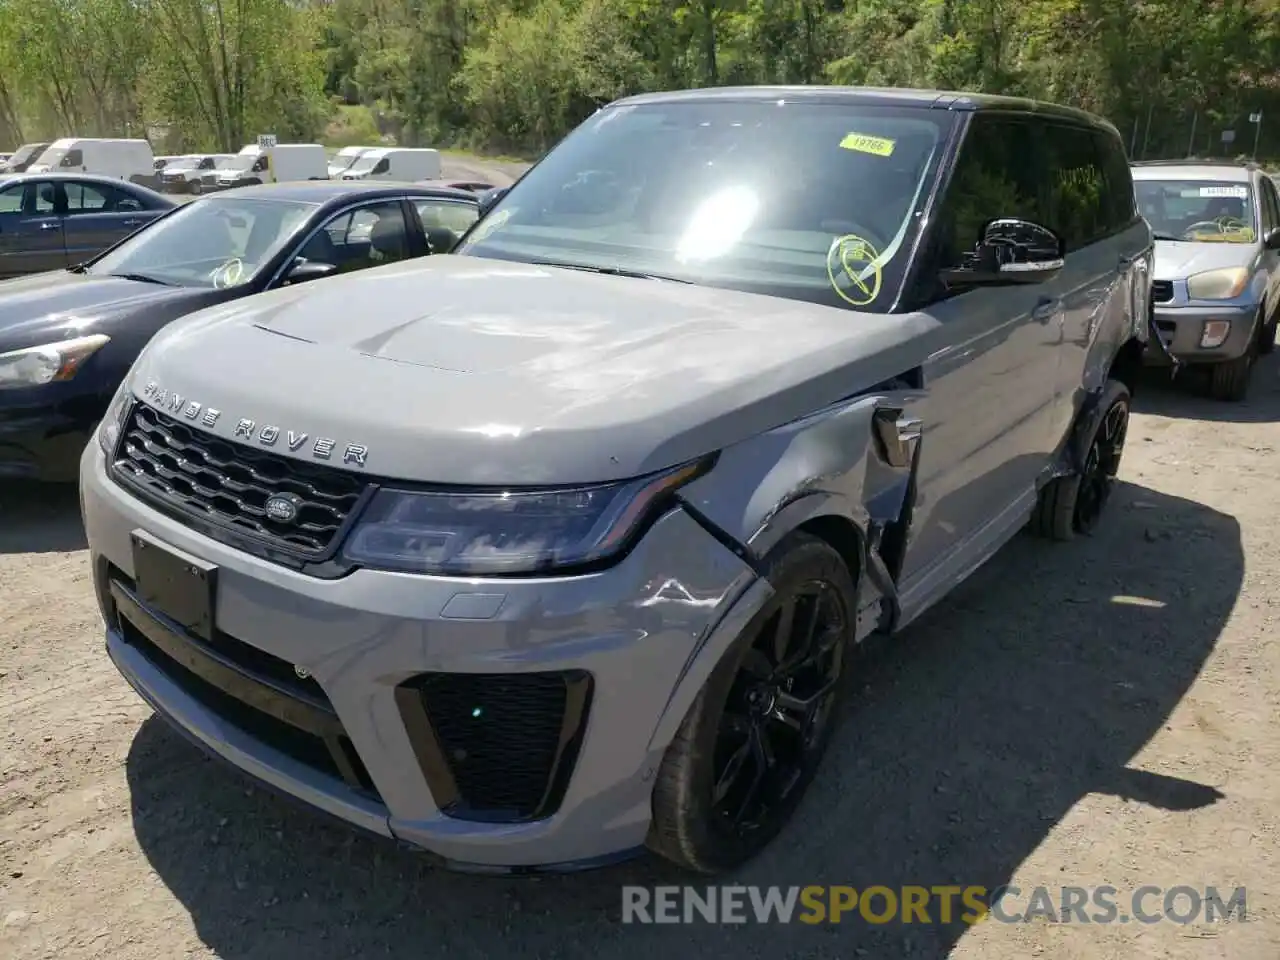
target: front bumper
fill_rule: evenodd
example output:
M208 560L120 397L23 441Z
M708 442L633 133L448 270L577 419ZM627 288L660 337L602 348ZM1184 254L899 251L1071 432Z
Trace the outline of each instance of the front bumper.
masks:
M1155 323L1156 331L1167 347L1170 354L1180 361L1195 363L1212 363L1232 360L1244 354L1248 347L1257 313L1256 305L1224 305L1220 307L1194 306L1176 306L1156 304L1155 309ZM1207 321L1228 321L1231 326L1226 340L1216 347L1206 348L1199 345ZM1170 362L1156 343L1148 343L1143 358L1148 365L1165 366Z
M87 447L81 464L84 519L111 659L140 694L187 736L263 783L358 826L428 851L453 864L492 869L593 865L642 846L649 828L652 781L666 746L714 662L771 592L749 567L679 508L662 517L628 556L608 571L581 576L527 580L460 580L359 570L337 580L318 580L231 549L145 506L108 477L106 460L95 441ZM447 703L491 683L510 707L537 675L588 677L590 693L571 770L559 769L564 795L548 816L500 823L461 818L447 803L451 785L441 766L457 772L456 732L440 736ZM215 643L211 646L127 599L135 570L131 537L137 530L184 557L216 566ZM256 680L333 721L328 733L349 743L346 770L325 761L322 740L285 736L245 702L207 693L166 655L166 648L209 676L193 659L211 654L246 682ZM526 699L527 711L486 748L503 754L503 740L516 742L542 723L535 704ZM452 777L454 793L473 790L477 780L465 772ZM496 772L508 787L520 772L511 767ZM489 713L512 715L495 699ZM561 739L571 725L562 722L554 731Z

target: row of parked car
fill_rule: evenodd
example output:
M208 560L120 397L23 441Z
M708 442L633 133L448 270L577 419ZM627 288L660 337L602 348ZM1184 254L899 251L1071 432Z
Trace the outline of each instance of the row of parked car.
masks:
M57 442L64 467L79 454L81 504L110 658L139 693L192 741L276 789L361 827L431 852L453 867L518 871L582 869L651 850L695 872L726 871L759 852L783 829L815 775L853 677L851 648L876 633L899 633L1023 529L1060 541L1098 530L1116 481L1140 367L1178 360L1211 366L1218 394L1238 399L1254 357L1275 343L1280 215L1274 184L1253 167L1222 163L1130 166L1115 127L1077 109L976 94L790 87L672 92L629 98L598 111L503 195L343 181L238 188L165 211L108 251L64 269L0 283L0 463L38 469ZM67 183L24 180L0 190L21 204L0 217L0 235L70 195Z
M15 152L0 159L0 175L28 172L71 172L101 176L147 186L163 193L196 194L254 184L330 179L411 182L440 180L442 173L441 157L436 149L362 146L342 148L331 160L325 148L318 144L248 144L235 154L198 154L153 156L149 142L142 139L68 138L49 143L26 143ZM464 189L488 189L491 184L467 181Z

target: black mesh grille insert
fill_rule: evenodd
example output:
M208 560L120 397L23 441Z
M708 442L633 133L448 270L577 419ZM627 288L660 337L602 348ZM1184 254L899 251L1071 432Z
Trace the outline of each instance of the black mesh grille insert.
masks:
M1158 303L1172 301L1174 294L1173 285L1172 281L1164 280L1152 281L1152 295L1153 301Z
M566 790L586 727L591 689L590 675L580 671L549 673L485 674L424 674L403 686L398 697L408 730L438 805L448 814L463 819L498 822L538 819L554 814Z
M129 417L114 464L117 476L131 483L141 496L172 511L235 529L306 557L320 557L332 548L343 525L359 501L367 485L363 478L341 470L290 458L265 450L231 444L138 402ZM265 512L266 499L281 493L293 494L301 499L296 520L286 524L270 519Z

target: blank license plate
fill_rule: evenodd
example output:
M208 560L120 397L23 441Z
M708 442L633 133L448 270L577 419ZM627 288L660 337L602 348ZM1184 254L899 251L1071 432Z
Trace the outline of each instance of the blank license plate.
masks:
M135 532L131 536L137 596L140 602L154 611L164 615L196 636L211 641L214 628L213 622L216 567L175 554L152 539Z

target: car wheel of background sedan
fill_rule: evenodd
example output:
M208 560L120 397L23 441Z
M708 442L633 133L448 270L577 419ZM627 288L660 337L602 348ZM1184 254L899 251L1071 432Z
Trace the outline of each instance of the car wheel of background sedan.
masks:
M203 186L199 181L192 181L189 185L189 192L194 195L198 195L202 192Z
M856 607L856 582L840 555L823 540L797 531L783 540L766 559L766 577L776 592L721 660L685 717L659 768L653 796L653 820L647 845L658 854L687 869L708 874L734 868L762 850L785 825L811 782L829 739L848 676L848 651Z
M1092 428L1083 452L1083 464L1079 473L1055 479L1042 489L1031 523L1033 532L1046 538L1063 541L1070 540L1078 534L1090 534L1096 529L1110 496L1122 457L1129 419L1131 400L1129 389L1119 381L1109 380L1094 410L1102 411Z
M1238 402L1244 400L1248 393L1255 361L1262 349L1262 344L1266 336L1265 327L1259 325L1255 330L1255 334L1244 354L1231 360L1212 365L1209 371L1210 376L1209 393L1213 399L1231 402ZM1258 319L1261 325L1261 314Z

